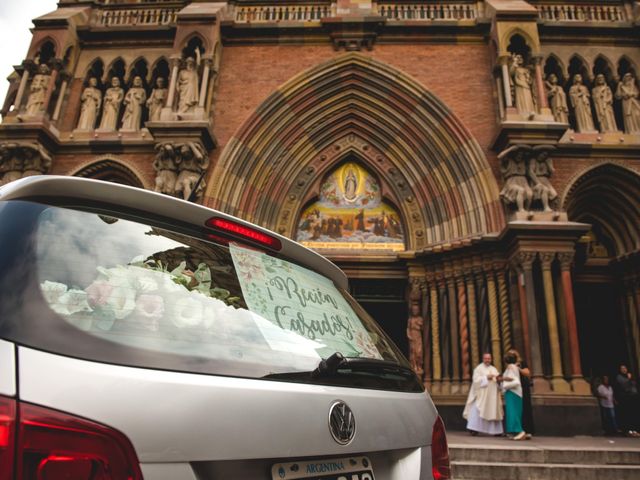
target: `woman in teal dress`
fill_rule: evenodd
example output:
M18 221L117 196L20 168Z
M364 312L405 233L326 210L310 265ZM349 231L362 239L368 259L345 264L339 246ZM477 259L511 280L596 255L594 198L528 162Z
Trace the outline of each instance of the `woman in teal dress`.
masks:
M513 440L521 440L525 438L526 434L522 428L523 394L519 370L517 363L517 358L514 354L509 354L504 358L507 365L503 375L503 381L502 386L504 390L505 409L505 413L506 432L514 435Z

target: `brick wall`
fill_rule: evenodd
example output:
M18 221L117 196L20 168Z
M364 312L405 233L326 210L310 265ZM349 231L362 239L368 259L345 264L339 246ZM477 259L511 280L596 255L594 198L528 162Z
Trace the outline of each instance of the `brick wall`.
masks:
M462 44L458 45L376 45L373 51L364 53L377 60L388 64L411 76L440 98L472 133L495 167L495 154L488 149L496 132L496 106L491 68L491 60L488 47L483 45ZM275 46L232 46L224 47L215 112L215 133L221 145L213 157L217 159L229 139L248 117L274 90L294 76L310 68L341 54L328 45L310 46L279 45Z

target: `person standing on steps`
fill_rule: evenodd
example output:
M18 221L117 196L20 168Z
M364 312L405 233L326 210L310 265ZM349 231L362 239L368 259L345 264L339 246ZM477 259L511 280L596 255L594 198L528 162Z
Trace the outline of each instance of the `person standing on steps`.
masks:
M506 432L513 435L513 440L522 440L526 438L526 433L522 426L522 422L523 402L522 398L523 394L519 369L517 365L517 356L512 353L508 353L505 357L506 368L502 377L502 387L505 393L504 394L506 418Z
M516 349L510 349L507 353L507 355L512 354L517 358L517 364L519 371L522 390L523 411L522 416L522 427L527 434L526 436L529 440L535 433L531 393L531 372L529 366Z
M606 435L614 434L619 432L615 411L615 407L614 392L607 375L602 376L602 383L597 387L596 391L599 401L602 417L603 425L603 429Z
M486 352L483 356L483 362L474 369L472 383L465 408L462 416L467 420L467 428L474 436L478 433L483 433L491 435L502 435L503 431L502 418L503 420L502 404L499 391L499 383L501 379L498 371L492 364L492 355Z

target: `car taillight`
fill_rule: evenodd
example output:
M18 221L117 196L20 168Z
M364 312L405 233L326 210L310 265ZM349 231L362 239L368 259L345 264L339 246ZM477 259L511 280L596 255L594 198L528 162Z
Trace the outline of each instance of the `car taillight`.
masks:
M433 428L431 449L432 457L432 475L435 480L446 480L451 479L451 474L449 454L444 424L440 416L438 416L434 424Z
M15 400L5 397L0 396L0 478L5 479L12 478L14 457L16 406Z
M0 397L0 412L13 401L13 415L10 420L3 422L4 416L0 413L0 425L8 425L7 444L6 450L0 445L0 478L18 478L24 480L143 480L136 454L129 440L121 433L108 427L64 413L33 405ZM10 460L5 461L4 452L11 452Z
M239 223L218 217L214 217L206 221L206 226L249 241L270 249L278 251L281 250L282 246L281 241L277 238L267 234L257 229L245 226Z

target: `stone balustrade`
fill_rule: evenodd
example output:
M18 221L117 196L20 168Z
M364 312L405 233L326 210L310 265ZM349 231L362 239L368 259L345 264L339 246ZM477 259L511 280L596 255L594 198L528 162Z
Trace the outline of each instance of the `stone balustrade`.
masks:
M542 4L537 6L540 19L544 21L573 22L618 22L627 21L627 15L625 9L620 5L578 5L556 4L554 5Z
M138 8L99 10L97 14L94 25L100 27L120 27L170 25L175 23L180 8L162 8L156 7L154 8Z
M256 23L279 22L287 21L294 22L300 22L319 21L321 18L332 17L331 6L328 4L317 4L315 5L282 5L278 6L274 5L268 5L240 6L236 8L234 17L236 23Z
M378 3L377 8L380 15L390 20L406 20L429 21L464 20L472 20L478 17L477 3L473 3L447 3L427 4L423 3L409 4L387 3Z

